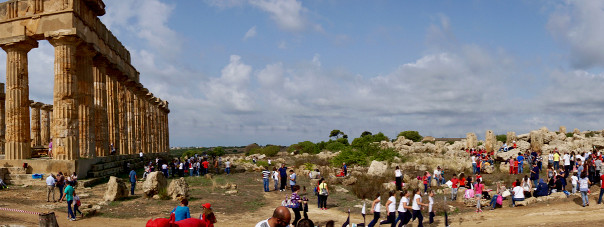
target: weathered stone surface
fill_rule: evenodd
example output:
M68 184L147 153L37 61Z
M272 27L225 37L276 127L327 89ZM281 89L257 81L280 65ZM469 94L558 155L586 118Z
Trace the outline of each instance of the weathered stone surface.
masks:
M577 128L576 127L573 131L573 134L581 134L580 130Z
M235 190L229 190L225 192L225 194L230 195L234 195L238 193L238 190L234 189Z
M342 183L342 184L346 186L350 185L354 185L357 181L357 178L353 176L349 176L349 177L345 179Z
M565 126L560 126L559 129L559 133L564 134L568 133L567 132L567 130Z
M188 195L189 190L189 186L185 180L185 179L181 177L181 178L174 180L172 180L168 188L168 194L172 199L173 200L177 200L180 198L187 198L188 200L189 194Z
M492 130L487 130L485 134L485 148L487 152L491 152L496 149L496 139L495 135Z
M104 199L106 201L114 201L128 196L128 190L124 181L116 177L112 176L111 176L109 181L107 184L107 191L105 192Z
M41 108L44 104L39 102L35 102L31 104L30 103L31 111L31 135L32 139L31 142L31 146L34 147L40 146L42 145L41 134L41 122L40 118L41 112Z
M477 137L475 133L467 133L466 136L466 148L476 148L478 142Z
M394 183L390 182L386 183L384 183L383 182L382 187L385 189L383 190L392 191L396 190L396 185Z
M507 145L511 147L513 145L514 141L517 141L516 133L514 132L507 132L506 137L506 141Z
M371 176L381 176L386 173L387 169L387 165L383 162L373 160L368 170L367 174Z
M537 152L541 152L544 144L544 137L543 132L538 130L535 130L530 132L530 149L533 151Z
M166 190L167 183L166 179L163 173L155 171L147 175L145 182L143 184L143 191L146 197L152 197L157 194L162 190Z

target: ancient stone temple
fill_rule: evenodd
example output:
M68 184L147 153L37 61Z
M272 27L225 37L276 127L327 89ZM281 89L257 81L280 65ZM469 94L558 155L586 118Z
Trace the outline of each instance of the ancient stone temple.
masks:
M140 83L140 74L131 64L130 53L97 17L105 15L105 6L103 0L11 0L0 3L0 47L7 53L6 72L6 86L1 85L0 96L0 155L4 154L4 159L0 161L10 165L23 162L13 161L32 158L32 148L41 147L47 148L52 139L52 160L43 161L68 161L61 165L74 171L83 172L101 158L111 155L111 143L115 148L117 155L131 155L141 153L164 153L169 150L168 121L169 108L167 102L156 97ZM55 49L54 74L54 84L52 105L29 100L28 59L28 52L44 41L49 42ZM28 163L38 163L35 159Z

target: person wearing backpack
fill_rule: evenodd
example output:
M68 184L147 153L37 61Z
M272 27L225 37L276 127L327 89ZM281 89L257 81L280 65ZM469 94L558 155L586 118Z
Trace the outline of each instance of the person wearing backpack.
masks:
M327 210L326 203L326 202L329 192L327 184L323 178L321 178L320 181L321 182L319 185L319 194L320 200L319 198L320 203L319 204L319 208L323 210Z
M81 216L81 218L83 218L83 214L79 209L80 205L81 207L81 202L79 197L75 191L73 192L74 206L74 211L73 209L74 217L79 212Z

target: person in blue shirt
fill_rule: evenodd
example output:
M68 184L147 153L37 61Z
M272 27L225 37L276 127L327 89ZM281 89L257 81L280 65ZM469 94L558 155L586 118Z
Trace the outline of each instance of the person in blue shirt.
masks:
M286 168L285 164L282 164L280 168L278 169L280 178L281 178L280 183L281 181L280 190L280 191L284 191L286 187L287 177L287 166Z
M188 200L183 198L181 201L181 206L179 206L173 209L173 210L170 212L175 214L175 221L178 221L183 220L189 218L191 218L190 213L190 211L188 205Z
M520 156L517 157L518 163L518 171L519 173L523 173L523 164L524 158L522 154L522 153L517 154Z
M134 195L134 191L137 179L136 173L134 169L131 169L130 174L129 172L129 177L131 184L131 195Z

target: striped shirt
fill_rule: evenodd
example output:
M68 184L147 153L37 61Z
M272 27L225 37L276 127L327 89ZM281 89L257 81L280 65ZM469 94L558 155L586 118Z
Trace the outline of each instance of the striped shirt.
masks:
M262 171L263 179L268 179L270 174L271 173L267 170L263 170L265 171Z

